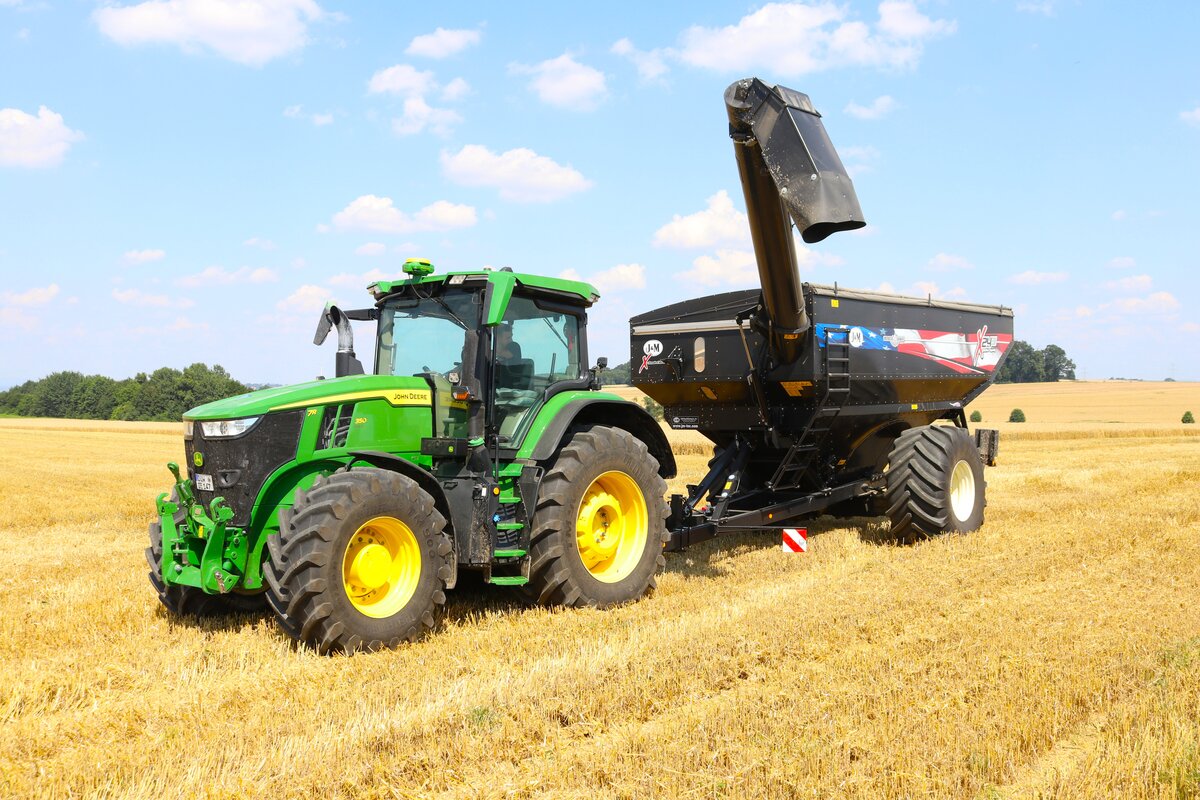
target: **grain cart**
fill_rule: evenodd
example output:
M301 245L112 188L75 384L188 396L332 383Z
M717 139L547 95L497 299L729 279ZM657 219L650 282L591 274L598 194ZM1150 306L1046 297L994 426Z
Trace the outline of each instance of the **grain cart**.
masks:
M800 283L791 223L809 244L865 225L854 189L807 95L752 79L733 83L724 94L762 288L693 299L644 313L631 320L631 363L633 384L662 405L671 428L697 430L715 445L707 475L685 495L671 497L668 549L677 550L727 531L787 527L821 513L887 515L893 535L904 542L944 532L974 530L982 524L985 505L983 463L994 463L999 434L981 429L970 436L963 407L990 385L1012 341L1011 309Z
M663 559L666 482L676 465L662 428L641 407L599 390L598 368L587 369L586 311L599 296L590 284L500 270L435 274L428 261L408 261L405 279L372 284L374 305L360 310L325 309L315 343L337 330L336 378L243 394L196 408L184 415L186 474L173 463L174 491L159 497L147 552L151 582L169 612L205 614L269 605L285 632L323 652L391 647L429 628L462 570L476 570L488 583L518 587L544 604L605 606L641 597L653 584ZM352 320L376 323L373 374L367 374L354 352Z

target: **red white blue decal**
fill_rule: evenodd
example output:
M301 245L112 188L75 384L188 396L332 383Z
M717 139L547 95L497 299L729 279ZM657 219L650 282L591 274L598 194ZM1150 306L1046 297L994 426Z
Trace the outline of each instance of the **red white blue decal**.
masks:
M1012 342L1012 334L990 334L986 325L974 333L953 332L918 329L884 328L875 329L852 325L846 334L848 343L855 349L890 351L902 353L939 363L957 372L968 374L985 374L993 371ZM816 329L819 345L824 348L828 334L840 337L845 329L840 325L817 324Z

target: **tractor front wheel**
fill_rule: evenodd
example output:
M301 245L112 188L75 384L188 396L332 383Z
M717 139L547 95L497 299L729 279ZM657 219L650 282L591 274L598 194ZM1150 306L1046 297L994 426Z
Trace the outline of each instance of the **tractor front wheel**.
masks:
M899 541L909 543L943 533L975 531L983 525L986 502L982 460L968 432L960 428L948 426L925 426L906 430L895 441L889 457L886 497L892 536Z
M321 652L375 650L412 640L434 626L436 614L445 602L444 588L450 575L451 542L443 532L446 521L436 509L433 498L408 477L386 470L367 468L336 472L327 478L319 475L307 492L298 492L291 510L283 515L283 529L270 542L270 559L264 566L269 602L285 632Z
M526 590L532 599L544 605L592 606L604 607L635 600L654 588L656 573L665 565L663 546L667 536L664 520L668 513L664 499L666 484L658 473L659 465L642 442L623 429L598 426L576 432L559 452L541 484L532 528L530 580Z

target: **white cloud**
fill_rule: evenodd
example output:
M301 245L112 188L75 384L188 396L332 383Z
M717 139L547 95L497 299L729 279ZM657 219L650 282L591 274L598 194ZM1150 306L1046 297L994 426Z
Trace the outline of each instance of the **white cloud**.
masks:
M180 278L177 282L180 286L191 288L210 286L220 286L244 283L258 284L276 281L279 277L273 270L266 268L259 268L243 267L237 270L230 271L220 266L211 266L198 273Z
M672 220L658 229L654 236L653 245L677 248L696 248L713 246L717 244L747 244L749 240L749 224L746 214L736 209L726 190L721 190L708 198L706 209L686 216L673 215Z
M1194 322L1186 322L1179 325L1179 330L1186 333L1200 333L1200 323Z
M691 27L681 34L681 59L691 65L726 72L751 73L758 71L783 76L798 76L842 66L871 66L889 68L913 67L919 61L925 42L955 32L957 23L946 20L934 20L921 14L911 0L885 0L878 5L878 20L874 28L861 21L847 19L847 8L830 2L812 3L769 3L731 25L719 28Z
M59 294L59 286L53 283L45 287L35 287L20 293L15 293L8 291L0 292L0 306L15 306L28 307L42 305L49 302Z
M1153 293L1145 297L1137 297L1119 298L1110 303L1104 304L1101 308L1110 309L1121 314L1159 314L1175 312L1180 308L1180 302L1168 292L1163 291Z
M576 61L570 54L565 53L560 56L531 66L516 64L510 65L510 73L533 75L529 86L544 103L569 110L591 111L607 96L606 76L601 71Z
M1133 257L1125 256L1113 257L1108 263L1109 268L1126 269L1134 267L1136 265L1136 261Z
M1050 283L1059 283L1065 281L1070 276L1065 272L1041 272L1032 270L1028 270L1009 278L1010 282L1020 285L1040 285Z
M516 202L551 202L590 188L593 183L569 165L564 166L527 148L513 149L497 155L482 145L466 145L457 153L441 152L442 170L448 178L461 185L496 187L502 198Z
M898 290L891 282L882 282L875 290L880 292L905 296L930 297L943 300L960 300L966 298L967 292L963 287L954 287L943 291L935 281L918 281L905 290Z
M1180 112L1179 116L1182 121L1189 125L1193 126L1200 127L1200 106L1192 110Z
M384 254L388 248L385 244L377 242L368 242L357 247L354 251L355 254L361 256L378 256Z
M1152 287L1153 281L1151 275L1139 275L1129 276L1106 282L1103 286L1107 289L1115 291L1132 292L1143 292L1148 291Z
M678 278L693 284L708 286L731 285L749 286L758 282L758 276L755 258L752 252L742 250L720 249L715 256L703 255L694 260L692 269L676 274Z
M123 258L125 263L134 265L148 263L162 260L166 254L165 250L159 249L143 249L141 250L131 250L124 253Z
M635 263L620 264L587 277L581 277L576 270L570 269L561 273L561 277L574 280L583 280L595 286L601 293L616 292L627 289L640 289L645 288L645 269L643 265Z
M441 91L441 95L442 99L448 102L454 102L463 98L470 94L471 88L468 82L464 79L460 77L456 77L444 86Z
M880 157L880 153L876 147L868 146L848 146L839 150L839 155L848 174L853 178L871 171Z
M344 273L332 276L328 282L336 286L342 286L361 289L375 282L386 280L391 276L379 269L375 268L364 273Z
M821 267L831 267L840 266L845 263L843 258L835 254L814 250L804 245L798 234L793 234L793 242L798 268L805 270Z
M31 168L50 167L59 165L72 144L84 138L82 133L72 130L65 125L61 115L42 105L35 116L15 108L0 108L0 166L15 166Z
M471 206L451 203L443 200L428 205L412 216L395 208L391 198L365 194L356 199L332 218L333 226L340 230L355 230L397 234L422 231L446 231L475 225L477 221L476 210Z
M126 46L163 43L177 45L186 52L207 50L241 64L259 66L304 47L308 41L308 24L321 19L325 14L314 0L150 0L128 6L106 5L93 12L92 17L103 34L119 44Z
M312 123L316 126L323 126L331 124L334 120L334 115L331 113L320 113L316 114L313 114L311 118Z
M656 81L668 72L669 68L665 61L666 50L658 49L647 51L638 50L629 38L623 38L612 45L610 52L625 58L634 64L641 79L645 81Z
M266 251L272 251L277 249L277 245L272 240L261 238L256 236L248 239L243 242L244 246L257 248Z
M863 106L853 102L849 103L845 108L845 112L854 117L864 120L874 120L882 118L896 109L898 105L890 95L884 95L877 98L868 106Z
M405 51L406 55L426 57L438 59L448 57L480 42L482 36L481 31L474 29L445 29L438 27L433 33L420 35L413 38Z
M283 116L291 118L297 118L301 116L303 108L304 107L298 104L286 107L283 112Z
M290 295L277 303L277 307L280 311L297 313L318 311L324 309L327 302L331 299L329 291L321 286L306 284L301 286Z
M392 119L392 129L398 135L410 135L419 133L427 128L438 136L448 135L454 125L462 122L462 117L452 110L435 108L428 105L423 97L407 97L404 102L403 116Z
M928 263L929 268L938 271L948 271L966 269L973 269L974 265L963 257L957 255L944 253L937 253Z
M384 93L408 97L417 97L425 95L436 88L433 72L420 71L410 65L398 64L375 73L368 82L368 92L372 94Z
M1127 212L1124 210L1117 210L1111 213L1111 220L1119 222L1125 220L1127 217Z
M1017 10L1025 13L1038 14L1049 17L1054 15L1055 7L1053 0L1042 0L1038 2L1024 0L1016 5Z
M131 288L122 290L115 289L111 292L111 296L120 303L141 307L160 308L177 307L184 308L192 306L193 302L186 298L176 298L166 295L145 293L140 290Z

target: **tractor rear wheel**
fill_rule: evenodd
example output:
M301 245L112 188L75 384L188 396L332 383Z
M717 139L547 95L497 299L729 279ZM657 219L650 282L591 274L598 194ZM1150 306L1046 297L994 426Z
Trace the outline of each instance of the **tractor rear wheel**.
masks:
M982 461L971 437L964 429L947 426L924 426L906 430L894 441L888 464L886 498L892 536L899 541L910 543L943 533L975 531L983 525L986 502Z
M606 607L634 600L656 587L655 576L665 564L663 545L666 540L666 483L659 474L659 465L644 443L623 429L596 426L575 432L550 465L540 487L532 528L530 578L526 591L530 598L544 605L591 606Z
M203 617L262 611L264 607L263 593L249 594L233 592L223 595L209 594L198 588L165 583L162 576L162 559L163 551L161 522L156 520L149 525L150 546L146 548L145 555L150 567L149 579L160 601L169 613L173 615ZM173 519L177 526L184 522L185 512L181 509L176 511ZM177 495L172 491L170 501L178 503Z
M414 639L435 625L435 616L445 602L445 585L450 576L451 540L442 532L446 524L432 497L407 476L381 469L360 468L318 477L308 491L297 492L292 508L281 516L281 533L270 537L269 559L264 565L269 602L285 632L323 654L333 651L377 650Z

